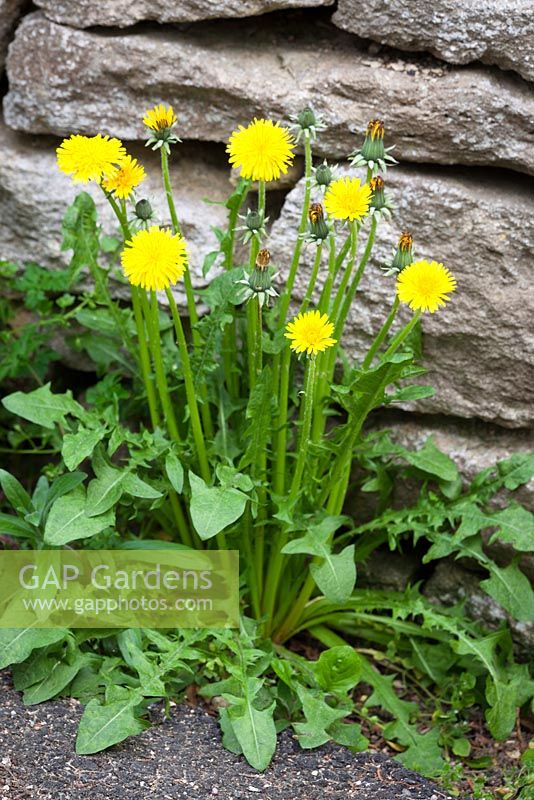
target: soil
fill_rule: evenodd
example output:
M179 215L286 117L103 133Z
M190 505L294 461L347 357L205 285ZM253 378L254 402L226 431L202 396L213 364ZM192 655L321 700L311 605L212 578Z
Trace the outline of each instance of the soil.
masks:
M76 700L61 700L25 708L18 693L13 690L8 672L0 673L0 800L146 800L178 800L182 798L220 800L347 800L449 800L450 796L436 785L380 753L354 753L333 744L311 751L303 751L289 732L282 733L274 761L265 773L259 774L245 763L243 759L223 749L216 721L202 707L183 704L171 708L170 719L164 720L161 706L155 710L152 728L105 752L90 756L76 756L74 747L77 725L83 709Z

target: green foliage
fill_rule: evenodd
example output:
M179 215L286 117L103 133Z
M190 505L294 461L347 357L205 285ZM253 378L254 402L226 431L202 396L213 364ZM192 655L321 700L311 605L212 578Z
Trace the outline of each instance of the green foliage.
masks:
M71 391L65 394L52 394L49 383L29 393L16 392L2 399L2 403L8 411L45 428L53 429L57 423L64 424L67 413L78 417L82 412L81 406L73 400Z
M248 266L237 263L238 217L251 187L241 179L227 202L228 228L214 230L218 246L204 257L204 276L217 267L218 272L199 294L207 313L199 316L187 274L185 290L191 326L185 333L172 294L170 314L133 286L131 303L115 299L117 286L126 281L116 266L124 240L102 235L93 198L82 192L67 211L63 225L63 251L71 253L69 266L54 271L0 262L8 297L0 299L0 380L8 381L2 403L3 437L15 460L0 468L0 542L7 547L145 549L229 548L240 551L242 619L240 631L71 630L0 630L0 668L12 664L15 683L29 705L67 694L85 703L76 744L78 754L93 754L147 728L147 707L158 698L179 699L194 684L206 700L216 698L224 745L262 772L272 761L278 732L290 727L304 749L332 740L357 752L369 746L362 725L377 726L406 766L434 777L448 772L451 757L470 759L469 714L473 705L483 707L488 730L499 741L510 736L519 710L532 702L534 686L527 665L516 662L509 627L488 631L468 617L463 606L435 607L412 585L403 593L361 588L357 568L381 543L398 550L415 545L425 565L443 558L470 559L481 571L480 588L515 622L534 620L534 594L520 566L520 554L533 551L534 516L509 496L534 476L534 456L518 454L481 473L465 487L456 464L429 439L416 451L400 446L387 432L364 434L366 421L375 409L430 397L434 388L420 384L422 337L417 315L392 336L386 326L362 363L334 347L303 363L289 357L284 330L308 218L306 197L292 263L269 309L255 297L243 304L243 283L250 283L264 231L247 232ZM368 228L354 225L340 248L340 230L330 219L329 266L319 310L331 314L340 347L346 314L372 249L377 217ZM52 336L59 335L93 367L86 391L66 388L53 371ZM343 513L356 462L360 468L359 490L376 496L377 511L369 522ZM405 480L418 483L415 503L398 509L391 504L394 487ZM487 540L512 546L518 555L503 566L488 555ZM317 644L309 659L285 644L306 632ZM109 197L125 240L131 235L128 207ZM16 459L29 453L41 457L22 477ZM305 141L307 172L311 165L310 141ZM356 233L366 248L358 255ZM171 203L170 214L176 231L176 211ZM94 288L84 289L89 274Z
M215 536L237 520L242 517L249 497L238 489L231 487L210 487L200 478L192 472L189 472L189 481L191 489L191 502L190 509L191 517L194 527L201 539L206 540Z

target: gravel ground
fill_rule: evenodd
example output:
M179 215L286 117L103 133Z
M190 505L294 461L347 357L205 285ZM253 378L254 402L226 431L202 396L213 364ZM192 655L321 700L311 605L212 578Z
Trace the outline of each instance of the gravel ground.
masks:
M361 800L449 800L449 796L434 784L380 754L367 753L355 754L337 746L325 746L315 751L303 751L289 733L283 733L273 765L264 774L258 774L241 758L223 750L216 721L200 708L183 705L172 708L171 719L105 752L92 756L77 756L74 752L75 731L83 708L77 701L64 699L25 709L7 674L0 676L0 800L146 800L213 799L234 800L243 798L263 800L328 800L354 798Z

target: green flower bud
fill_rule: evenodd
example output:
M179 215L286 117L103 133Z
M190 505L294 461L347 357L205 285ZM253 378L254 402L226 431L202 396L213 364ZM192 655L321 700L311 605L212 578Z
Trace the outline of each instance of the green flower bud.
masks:
M386 207L386 199L384 189L385 186L384 181L379 175L370 180L369 185L372 191L371 204L374 208L378 210Z
M141 199L136 203L135 208L135 214L140 220L147 221L153 218L153 211L150 202L146 199Z
M384 142L385 129L382 120L374 119L368 123L363 144L360 149L351 155L351 165L358 167L366 166L375 175L379 171L385 174L387 170L387 165L397 163L389 152L393 147L386 148Z
M332 172L330 168L327 164L323 163L323 164L318 165L315 171L315 177L316 183L320 186L327 186L331 183L332 179Z
M247 228L251 231L260 231L264 223L263 215L261 212L249 210L246 216L245 223Z
M317 120L314 112L311 107L307 107L298 114L297 119L297 123L303 130L307 129L311 129L315 127L317 123Z
M311 203L309 211L310 237L315 241L319 240L323 241L328 237L329 233L328 226L324 218L324 213L322 205L319 203Z
M413 249L413 238L410 232L403 232L399 239L398 245L393 254L393 258L388 262L382 268L387 276L398 275L403 269L412 264L414 260Z

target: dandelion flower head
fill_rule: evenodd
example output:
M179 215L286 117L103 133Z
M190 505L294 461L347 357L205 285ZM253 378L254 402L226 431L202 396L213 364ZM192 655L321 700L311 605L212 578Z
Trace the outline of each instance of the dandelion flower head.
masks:
M442 264L435 261L419 260L402 269L397 278L397 291L399 299L402 303L408 304L411 309L433 313L450 300L449 294L456 290L457 284L456 280L449 270Z
M297 353L305 352L309 355L314 355L325 350L337 342L332 337L334 326L327 316L316 310L298 314L286 327L285 337L291 340L290 347Z
M231 134L227 147L230 165L241 170L241 177L256 181L270 181L278 179L281 174L285 174L292 163L294 156L293 151L295 144L289 130L270 120L260 119L254 119L246 128L241 126Z
M332 182L326 192L324 200L325 209L331 217L342 220L357 221L362 219L368 213L371 201L372 189L366 184L362 185L360 180L356 178L346 177Z
M64 140L56 150L58 166L63 173L71 175L74 182L86 183L92 180L97 181L111 176L126 157L126 151L120 140L101 134L91 137L76 134Z
M148 290L162 290L168 288L182 278L186 268L187 258L186 242L180 234L174 234L169 230L163 229L158 226L153 226L146 230L142 230L135 234L126 245L122 253L121 258L124 273L132 285L142 287Z
M133 158L129 155L127 155L116 170L110 177L103 181L103 187L109 192L113 192L115 196L121 199L125 199L129 197L134 189L145 179L146 175L144 168Z

